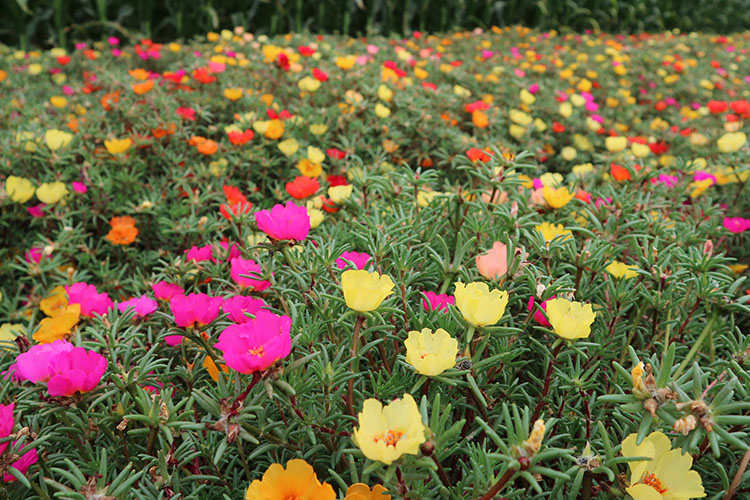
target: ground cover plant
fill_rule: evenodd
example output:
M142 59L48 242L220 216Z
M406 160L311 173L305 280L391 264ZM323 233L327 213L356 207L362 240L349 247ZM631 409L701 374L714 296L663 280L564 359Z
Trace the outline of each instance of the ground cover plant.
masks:
M749 34L565 35L514 28L368 39L293 34L273 38L226 30L188 42L124 44L116 38L41 52L0 47L0 340L0 499L139 499L632 498L636 500L749 497L750 359L747 268L750 261L747 120L750 116Z

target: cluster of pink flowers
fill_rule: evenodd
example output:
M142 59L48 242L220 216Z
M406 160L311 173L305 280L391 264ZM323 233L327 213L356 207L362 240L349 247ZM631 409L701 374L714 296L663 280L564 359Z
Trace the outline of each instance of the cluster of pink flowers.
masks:
M35 448L30 449L22 445L18 451L21 457L9 464L22 474L26 474L30 466L38 461L38 456ZM0 439L10 437L15 423L13 415L14 409L14 403L7 405L0 405ZM12 443L7 441L0 444L0 460L4 460L2 456ZM16 481L15 477L6 471L3 475L3 480L5 483ZM12 441L14 447L18 441Z
M107 368L107 362L105 358L96 352L77 347L64 340L58 340L51 343L34 345L27 351L18 355L15 362L10 368L14 378L19 381L27 380L33 383L46 382L49 396L71 396L78 392L85 393L94 389L99 383Z

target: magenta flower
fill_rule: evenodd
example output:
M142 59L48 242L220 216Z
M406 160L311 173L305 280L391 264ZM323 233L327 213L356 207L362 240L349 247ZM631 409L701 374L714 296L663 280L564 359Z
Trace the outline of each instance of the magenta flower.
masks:
M310 219L305 207L298 206L289 200L286 205L276 204L270 211L264 210L255 213L255 218L259 229L265 233L271 238L277 240L283 240L287 239L300 241L306 238L310 229Z
M193 261L198 262L205 261L213 259L213 248L211 244L207 244L202 247L193 246L188 250L186 252L186 257L187 261Z
M35 263L39 263L43 256L43 252L41 248L37 247L31 247L25 254L25 258L26 262L30 264Z
M262 291L270 286L270 282L265 280L259 279L259 277L253 277L261 274L261 267L253 260L236 257L231 260L231 276L234 281L244 288L251 288L257 291Z
M704 171L701 170L694 173L693 178L694 181L702 181L708 179L712 180L712 185L717 183L717 179L716 179L715 175L712 174L708 172Z
M262 307L266 305L262 299L257 299L250 297L239 295L223 300L222 307L222 311L227 314L229 319L236 323L244 323L249 321L252 319L247 314L255 315Z
M84 183L78 181L74 181L73 180L72 185L74 191L81 194L86 193L88 188L87 187Z
M368 263L372 258L370 255L364 252L360 253L351 251L353 252L343 252L340 257L336 260L336 264L339 269L343 269L353 264L355 269L360 270L364 269Z
M27 351L18 355L14 364L10 367L9 371L13 373L14 380L22 381L27 380L33 383L40 382L46 382L54 373L51 367L51 362L58 354L71 351L75 347L64 339L45 344L38 344L34 345Z
M535 306L535 300L534 296L530 296L528 304L528 312L535 311L533 316L536 322L543 326L547 327L551 326L545 314L538 310ZM544 300L540 305L541 309L546 312L547 302L552 299L556 298L556 296L553 296L548 299Z
M449 304L455 304L455 297L447 294L440 294L430 291L424 291L423 294L427 297L422 300L424 309L429 312L437 310L447 314Z
M223 242L218 243L223 250L223 255L227 256L225 260L228 262L237 257L241 257L241 251L239 245L236 243L231 243L231 247L228 242L221 241Z
M209 324L218 316L221 305L224 300L220 297L212 297L203 293L192 293L188 295L175 295L170 301L170 308L175 318L177 325L184 328L191 327L196 324L202 326Z
M650 179L650 182L655 185L663 184L667 187L673 187L677 185L679 178L675 176L664 174L660 174L658 177Z
M43 210L46 205L47 204L42 203L34 206L27 207L27 211L29 215L35 218L38 218L43 216L44 214Z
M725 217L723 221L723 226L728 230L733 233L741 233L749 229L750 229L750 219L742 218L741 217L731 218Z
M10 436L15 422L13 418L14 404L12 403L9 405L0 405L0 438L5 438ZM38 461L38 457L36 449L27 449L26 453L22 453L20 458L9 464L23 474L26 474L30 466ZM3 476L3 480L5 483L16 481L15 477L6 471ZM7 449L10 444L9 442L0 443L0 456ZM21 446L18 451L23 450L26 446ZM18 441L13 441L14 446Z
M80 304L81 308L81 315L85 317L92 317L95 313L101 316L105 315L108 309L114 307L114 303L105 292L99 293L95 285L91 285L83 282L79 282L72 285L66 285L65 290L67 295L69 304Z
M107 361L103 356L93 351L89 351L81 347L77 347L67 351L62 352L51 359L50 364L53 374L48 383L47 389L50 396L71 396L78 392L85 393L94 389L99 383L107 368Z
M137 317L144 317L153 313L158 307L158 303L156 300L152 299L145 295L144 295L118 303L118 309L120 312L124 312L131 307L135 312Z
M162 281L152 284L152 289L157 299L165 300L169 301L176 295L184 294L184 289L178 285Z
M278 316L268 311L262 309L256 312L256 318L245 323L232 325L228 327L220 334L218 343L213 346L222 351L226 365L241 373L248 374L266 369L278 360L287 356L291 349L291 339L290 334L291 318L287 316Z

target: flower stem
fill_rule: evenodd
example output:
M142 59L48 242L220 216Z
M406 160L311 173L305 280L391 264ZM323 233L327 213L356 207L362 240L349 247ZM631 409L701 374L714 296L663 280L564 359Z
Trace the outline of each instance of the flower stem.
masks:
M356 373L357 369L357 355L360 333L362 327L365 319L364 315L358 314L355 323L353 333L352 344L350 352L351 360L350 369L352 374ZM353 393L354 379L353 377L348 380L347 404L347 408L350 415L355 416L353 405Z
M548 364L546 375L541 395L535 408L531 422L535 422L538 418L544 403L544 399L547 395L556 358L564 343L560 342L554 349Z
M262 378L259 372L254 372L253 377L251 381L246 388L234 401L227 416L229 418L236 416L239 412L241 406L251 390Z
M492 500L510 480L518 471L514 469L508 469L505 473L492 487L485 495L480 498L480 500Z

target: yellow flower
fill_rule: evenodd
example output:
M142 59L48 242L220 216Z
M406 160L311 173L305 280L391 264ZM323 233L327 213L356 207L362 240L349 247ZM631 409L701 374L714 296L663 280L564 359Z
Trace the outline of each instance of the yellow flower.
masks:
M616 260L615 260L604 269L617 279L630 279L637 276L637 268L631 267L626 264Z
M437 195L442 194L438 192L419 190L417 195L417 199L419 206L423 208L428 206Z
M564 206L574 198L574 194L569 192L566 187L561 187L556 189L548 186L545 186L542 191L544 199L551 207L556 209Z
M133 141L129 138L125 138L123 139L104 140L104 143L107 150L110 154L115 155L120 154L128 150L131 146Z
M312 162L317 164L321 164L325 160L325 156L323 152L319 148L312 146L308 146L307 151L307 158Z
M701 498L706 496L699 473L691 469L693 459L690 454L683 454L680 449L671 450L671 442L667 436L660 432L652 432L638 446L636 433L630 434L622 443L622 456L627 457L649 457L649 460L633 461L628 462L630 473L630 486L625 490L636 500L688 500L694 498Z
M68 145L72 139L72 134L56 129L52 129L45 132L45 140L47 145L50 150L55 151Z
M523 127L525 127L531 124L533 120L531 116L519 110L511 109L509 112L509 117L511 121Z
M243 97L243 92L242 88L226 88L223 92L224 97L228 99L233 102L238 100Z
M53 317L43 319L40 324L40 328L33 334L33 339L39 343L50 343L67 337L80 320L80 304L76 304L67 305L66 308Z
M391 112L390 108L378 102L375 106L375 114L380 118L386 118L390 116Z
M638 143L634 143L631 147L631 153L638 158L642 158L650 154L650 149L648 145Z
M285 130L284 121L277 119L267 121L266 125L265 130L262 132L266 138L273 139L278 139L283 136Z
M471 91L461 86L456 84L453 88L455 95L462 97L467 98L471 96Z
M595 169L591 163L583 163L585 164L580 164L573 166L572 171L575 176L579 178L582 178L589 174L594 172Z
M364 402L363 411L359 413L358 418L359 427L355 428L353 432L353 440L367 458L382 462L387 466L405 454L415 455L419 453L420 446L425 440L425 430L417 404L410 394L404 394L403 398L394 401L384 407L378 400L370 398Z
M732 133L727 133L721 136L717 141L717 146L720 151L724 153L729 153L738 151L746 142L747 138L746 134L742 132L734 132Z
M560 155L564 161L572 161L577 156L577 152L576 149L570 146L568 146L563 148L560 152Z
M364 312L372 311L378 308L384 299L391 294L395 285L388 275L381 275L376 272L369 272L365 270L347 270L342 273L341 280L341 284L346 302L347 306L355 311Z
M19 203L24 203L34 196L35 189L31 181L25 178L14 176L10 176L6 179L5 186L5 190L12 201Z
M298 86L301 90L312 93L316 91L320 87L321 83L319 80L310 76L306 76L298 81Z
M645 371L643 362L639 362L636 366L634 366L631 372L632 385L633 385L632 391L634 395L640 399L646 399L651 397L651 392L647 389L644 378Z
M310 223L311 229L318 227L323 221L325 217L324 213L322 210L312 207L308 206L306 209L310 219Z
M705 192L709 188L713 185L713 180L709 178L703 180L691 182L689 186L693 188L690 194L690 198L696 198Z
M548 222L543 222L533 228L539 231L544 237L544 241L546 241L548 245L553 240L559 236L564 236L564 238L559 241L564 241L571 237L570 229L565 229L562 224L551 224Z
M67 295L63 286L57 286L49 293L51 294L40 301L40 308L48 317L53 317L63 311L68 304Z
M36 195L38 199L44 203L51 204L57 203L61 199L68 193L68 191L64 183L60 181L56 181L51 183L42 183L36 190Z
M429 328L425 328L420 331L410 331L407 338L404 342L406 349L406 362L413 366L418 373L428 376L436 376L455 365L458 348L458 341L442 328L437 329L434 333Z
M3 323L5 324L0 325L0 349L7 351L12 351L12 349L6 345L2 345L5 343L12 343L19 335L23 335L25 330L23 325L19 324Z
M579 302L571 301L561 298L556 298L547 301L547 315L550 323L556 334L563 338L570 340L581 338L587 338L590 334L590 327L596 316L592 309L591 304L583 304Z
M309 177L319 177L322 173L322 167L319 163L314 163L308 159L304 158L298 162L297 167L304 176Z
M314 124L311 124L309 127L310 132L314 135L318 136L323 134L328 130L328 126L324 124L318 123Z
M380 84L377 92L378 98L384 101L389 102L393 99L393 91L384 84Z
M349 184L347 185L342 185L329 187L327 192L330 199L336 204L340 204L347 200L351 196L353 189L353 185Z
M52 105L57 108L62 108L66 106L67 104L67 100L65 97L59 96L52 96L49 100Z
M335 63L337 66L343 70L350 70L355 64L356 60L355 56L341 56L336 58Z
M283 141L278 144L278 149L286 156L290 156L294 154L298 151L299 147L298 143L295 138L291 138Z
M381 485L376 485L371 489L365 484L361 483L357 483L350 486L347 490L344 500L391 500L391 495L386 495L387 489Z
M532 457L538 453L541 447L546 428L543 418L535 421L535 422L529 438L522 443L521 448L522 455L528 458Z
M474 282L467 284L457 282L453 284L457 287L454 293L456 305L467 322L476 327L489 326L496 324L504 314L508 299L508 292L496 289L491 291L486 283Z
M616 152L623 151L627 145L627 138L622 136L616 137L607 137L605 140L605 146L609 152Z
M312 466L302 459L293 459L286 463L286 469L277 463L272 464L266 471L261 480L254 480L248 488L245 495L245 500L285 500L294 499L317 500L335 500L336 494L332 487L326 483L320 483Z

